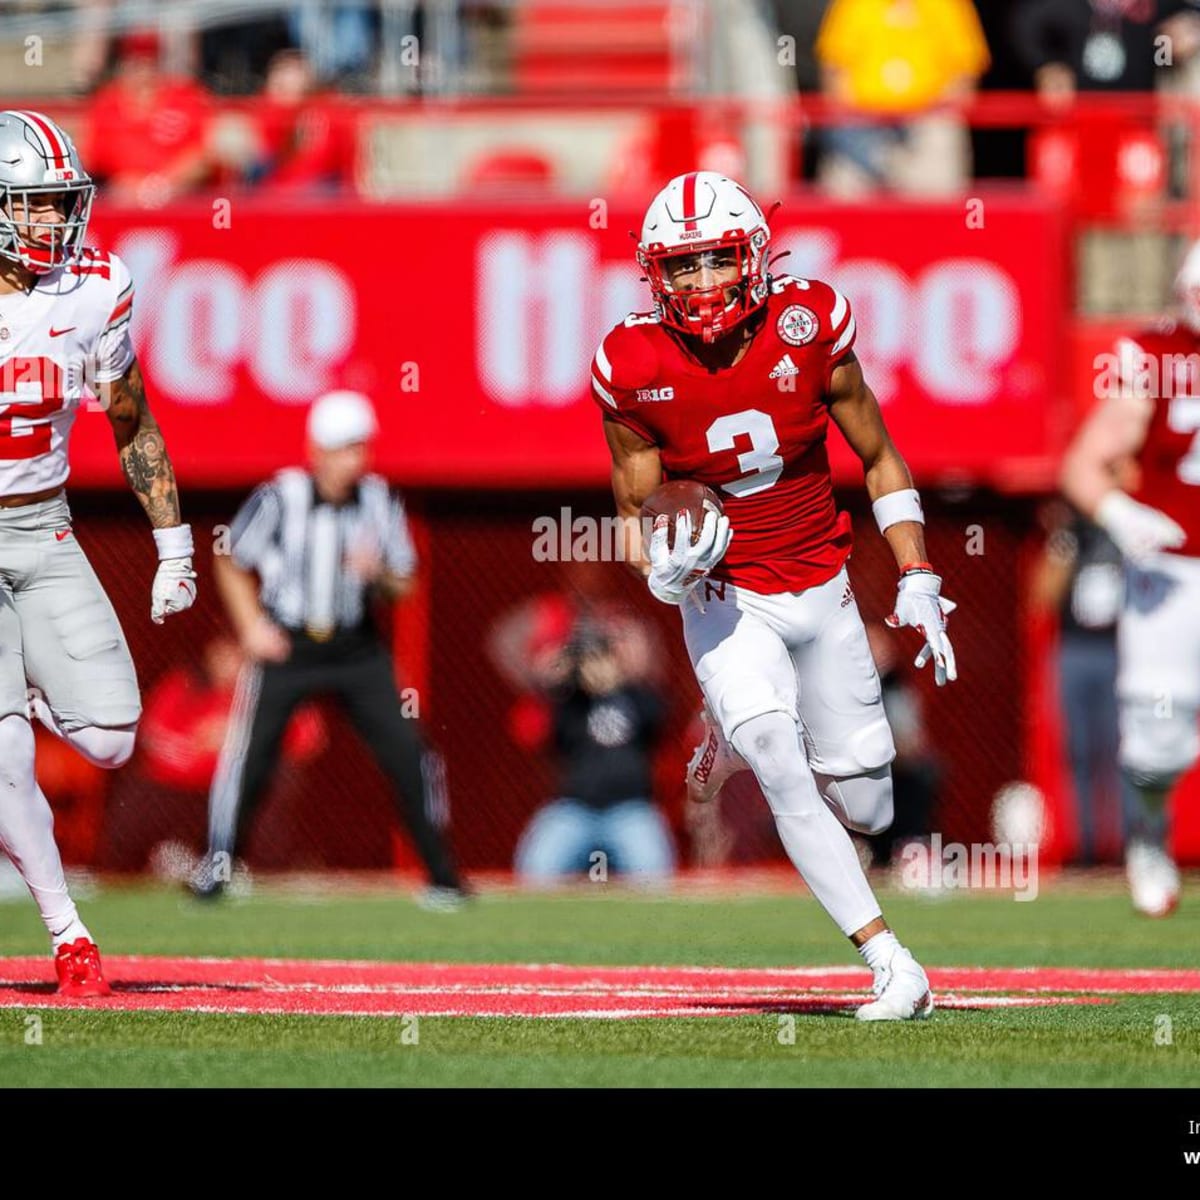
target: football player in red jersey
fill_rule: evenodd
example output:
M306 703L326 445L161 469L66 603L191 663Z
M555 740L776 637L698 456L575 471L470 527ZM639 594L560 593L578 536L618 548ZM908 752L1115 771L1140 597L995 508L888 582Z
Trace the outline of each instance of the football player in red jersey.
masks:
M1200 757L1200 341L1200 245L1195 244L1177 277L1183 316L1119 341L1097 381L1100 399L1063 459L1062 486L1068 500L1107 531L1126 558L1126 597L1118 628L1118 694L1120 717L1120 759L1130 835L1126 853L1127 874L1134 908L1148 915L1166 916L1178 905L1179 873L1166 848L1166 803L1176 782ZM1117 482L1132 460L1137 482L1130 495Z
M922 510L907 467L892 443L853 350L855 322L847 299L827 283L768 273L769 225L760 207L738 183L710 171L674 178L649 206L637 253L656 302L653 313L630 315L604 338L592 365L593 395L603 412L617 509L629 526L629 553L659 600L680 606L686 643L706 704L707 733L688 774L693 796L708 799L734 769L753 769L790 858L816 897L873 969L875 999L857 1011L864 1021L928 1016L933 1004L926 973L886 925L846 830L876 833L891 824L893 739L882 706L879 680L844 567L851 547L849 519L835 506L825 441L830 416L862 460L877 522L895 553L901 576L892 627L913 626L926 638L916 665L933 661L939 685L957 674L944 618L954 606L940 596L941 580L926 560ZM723 496L725 516L707 515L695 543L689 516L677 517L673 547L666 528L656 528L644 548L637 520L641 504L666 477L698 480Z

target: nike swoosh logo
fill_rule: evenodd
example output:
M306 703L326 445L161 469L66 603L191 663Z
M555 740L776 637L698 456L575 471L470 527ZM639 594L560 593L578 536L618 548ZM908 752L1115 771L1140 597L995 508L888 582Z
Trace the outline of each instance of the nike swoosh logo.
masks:
M61 542L71 534L71 530L69 529L59 531L55 531L55 536L57 541Z
M52 338L61 336L78 328L73 326L58 330L51 328L48 335Z

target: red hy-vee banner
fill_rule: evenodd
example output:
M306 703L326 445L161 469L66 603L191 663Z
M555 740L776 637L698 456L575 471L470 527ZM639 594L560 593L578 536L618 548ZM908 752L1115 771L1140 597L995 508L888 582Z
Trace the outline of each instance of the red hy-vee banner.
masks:
M628 234L640 215L580 205L388 207L361 204L284 209L247 199L190 205L152 214L102 210L93 221L94 241L126 259L137 283L134 335L148 390L184 484L246 484L302 456L305 406L324 389L356 387L373 395L382 416L377 466L401 484L536 486L605 483L608 463L598 410L588 395L589 364L599 338L628 312L650 307ZM971 479L1018 487L1046 482L1061 435L1063 406L1055 374L1064 311L1061 233L1050 209L1029 199L999 198L957 206L882 205L864 209L794 204L776 223L774 248L792 253L776 270L828 279L849 296L858 318L857 350L898 443L921 480ZM106 420L86 411L77 422L72 455L76 485L121 482ZM835 430L830 434L835 470L848 482L861 476Z

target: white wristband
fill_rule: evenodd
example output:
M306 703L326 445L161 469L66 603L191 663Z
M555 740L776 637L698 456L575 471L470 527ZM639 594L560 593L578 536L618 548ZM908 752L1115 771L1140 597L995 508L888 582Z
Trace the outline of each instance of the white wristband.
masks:
M182 524L174 527L157 528L152 531L157 547L159 560L189 557L194 553L192 532L189 524Z
M891 526L904 521L913 521L923 525L925 521L918 491L910 488L883 495L873 502L873 511L881 534Z

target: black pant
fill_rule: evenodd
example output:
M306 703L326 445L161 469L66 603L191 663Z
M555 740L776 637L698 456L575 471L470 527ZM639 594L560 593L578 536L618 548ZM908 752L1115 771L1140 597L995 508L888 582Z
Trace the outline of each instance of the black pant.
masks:
M459 887L459 878L447 847L430 818L427 781L423 767L424 748L414 720L403 716L388 653L375 634L365 631L340 632L327 641L317 642L301 632L292 633L293 653L286 662L247 665L240 676L233 712L209 798L210 852L234 854L245 842L252 820L278 758L281 741L293 711L302 702L321 693L339 698L356 728L395 787L399 811L435 886Z

